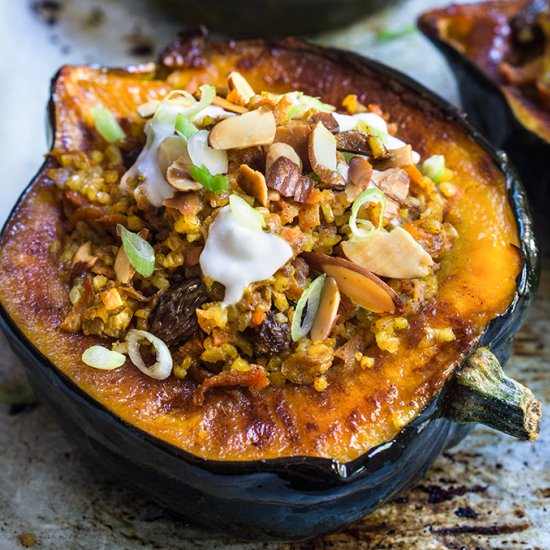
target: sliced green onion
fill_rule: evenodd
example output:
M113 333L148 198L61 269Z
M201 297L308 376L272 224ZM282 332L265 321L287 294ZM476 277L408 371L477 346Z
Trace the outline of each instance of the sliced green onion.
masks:
M232 213L236 216L241 224L255 231L261 231L264 226L265 228L265 221L261 213L250 205L249 203L238 195L232 194L229 198L229 202Z
M228 189L228 180L227 175L222 174L212 175L204 165L199 167L192 163L190 163L190 176L208 190L218 194L223 191Z
M0 383L0 403L10 405L29 405L36 402L36 397L30 385L24 382L7 382L5 383Z
M348 164L350 164L349 163L353 157L358 156L359 156L358 154L349 152L341 151L341 153Z
M380 139L385 146L390 135L382 131L369 125L362 120L359 120L355 128L363 132L374 136Z
M288 112L289 119L295 118L299 118L306 114L308 111L327 112L329 113L335 111L335 107L332 105L324 103L318 98L306 95L299 92L290 92L283 95L290 98L293 103Z
M441 155L433 155L424 161L424 163L420 166L420 170L423 174L431 179L436 183L440 182L446 171L445 161L445 157Z
M399 29L389 29L387 28L379 30L376 36L377 42L386 42L400 38L407 35L415 33L417 29L414 25L408 25Z
M107 109L98 107L93 109L91 112L95 126L100 135L109 143L114 143L125 138L126 134L120 126L113 114Z
M306 336L310 331L313 325L319 306L321 293L327 276L323 274L311 282L302 294L296 306L291 327L291 339L295 342Z
M82 361L87 365L94 368L102 370L112 370L120 367L125 363L126 359L125 355L98 345L94 345L84 351L82 355Z
M155 265L155 255L153 247L144 239L137 234L130 231L120 224L118 224L117 229L122 241L124 250L132 267L143 277L148 277L153 273Z
M386 198L383 192L378 189L368 189L360 194L355 200L352 206L350 219L348 223L352 233L351 239L357 240L372 237L382 226L386 205ZM373 202L381 204L381 210L378 222L376 226L368 220L357 219L358 213L360 209L364 204ZM362 230L359 225L364 226Z
M186 110L184 114L188 117L191 118L210 105L216 95L216 89L214 86L205 84L199 87L201 94L200 100L196 104L195 106L188 110Z
M128 353L131 360L138 369L149 377L159 380L163 380L169 377L171 373L173 365L173 360L168 347L162 340L150 333L143 330L131 329L127 334L126 339L128 346ZM140 350L140 346L143 339L145 339L151 343L155 349L156 355L156 361L152 366L147 367L143 360Z
M187 140L199 131L197 127L195 126L187 116L182 113L179 113L176 118L175 125L175 129L178 135L184 139Z

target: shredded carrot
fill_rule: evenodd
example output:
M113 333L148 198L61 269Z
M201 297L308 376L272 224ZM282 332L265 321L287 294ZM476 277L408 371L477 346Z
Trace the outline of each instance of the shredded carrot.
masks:
M265 311L260 310L256 310L253 314L250 321L249 325L252 327L259 326L264 320L266 316L266 315Z

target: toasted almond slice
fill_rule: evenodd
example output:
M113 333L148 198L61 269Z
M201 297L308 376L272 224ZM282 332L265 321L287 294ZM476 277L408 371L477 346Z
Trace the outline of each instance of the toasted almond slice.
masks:
M191 178L187 171L187 166L179 160L177 160L170 165L166 173L166 180L170 186L179 191L196 191L201 189L202 185Z
M226 99L219 96L215 96L212 102L212 104L222 108L228 111L240 114L248 112L248 109L245 107L231 102Z
M280 200L281 198L281 194L277 191L272 189L268 189L268 197L270 201L274 201L275 202Z
M315 343L320 342L329 337L336 321L340 302L340 293L336 281L333 277L328 276L325 281L321 295L318 310L310 332L311 340Z
M314 126L309 136L308 151L309 159L314 172L325 182L329 182L336 170L337 166L337 156L336 139L332 133L324 126L322 122L318 122Z
M125 252L123 246L120 246L117 255L115 259L114 268L117 280L123 284L129 284L133 277L135 273L135 269L131 265Z
M276 129L276 125L275 118L271 110L261 108L253 111L225 119L216 124L210 133L209 142L211 147L218 150L239 149L249 147L264 145L270 145L274 140Z
M177 192L170 198L163 201L163 206L174 209L182 214L193 215L197 213L199 206L199 198L197 194L191 191L192 192Z
M235 92L244 106L250 101L250 99L256 95L254 90L247 81L238 71L233 71L229 73L227 78L230 89Z
M306 122L293 120L283 126L278 126L276 132L274 141L285 143L291 146L298 155L302 161L303 169L307 172L311 171L311 167L308 154L308 148L309 136L311 132L311 126Z
M322 122L327 129L332 133L335 134L339 132L339 126L337 122L331 113L323 112L319 112L312 115L311 118L314 122Z
M306 176L301 176L298 165L293 162L285 156L281 156L272 165L267 176L266 181L268 188L275 190L285 197L291 197L294 201L302 203L306 202L309 198L315 186L315 182Z
M87 241L79 247L73 258L72 263L73 267L79 264L83 265L87 268L92 267L98 258L91 254L91 242Z
M255 198L259 204L265 207L268 205L268 190L265 177L261 172L254 170L245 164L241 164L239 171L238 183L245 192Z
M302 162L300 158L296 152L291 146L286 143L280 142L275 142L270 145L266 158L266 168L265 172L268 173L272 165L278 158L282 156L286 157L293 162L299 166L300 172L302 171Z
M318 253L306 252L301 255L310 265L314 269L333 277L336 281L340 291L362 307L376 313L394 313L403 311L404 304L393 289L371 272L348 260L338 257L333 257Z
M166 175L169 166L177 160L184 164L189 162L189 158L185 141L177 136L171 136L164 139L159 146L157 155L159 167L163 175Z
M412 150L412 146L408 144L404 146L390 151L390 158L387 159L380 162L376 165L377 169L382 170L399 167L406 166L414 164L413 159Z
M79 247L72 260L71 273L70 277L73 279L78 276L79 276L89 269L94 266L98 259L98 257L91 255L91 242L89 241Z
M371 181L373 170L372 166L368 160L360 156L356 156L351 159L349 164L348 175L349 182L347 183L345 191L347 200L352 203L361 192L367 189Z
M382 172L374 172L372 178L374 184L386 195L394 200L400 205L405 201L409 193L410 178L405 170L398 168L391 168Z
M433 264L432 258L414 239L407 231L402 228L398 227L389 232L382 229L368 239L360 241L346 241L341 244L342 249L347 258L358 265L380 276L404 279L423 277L431 272Z

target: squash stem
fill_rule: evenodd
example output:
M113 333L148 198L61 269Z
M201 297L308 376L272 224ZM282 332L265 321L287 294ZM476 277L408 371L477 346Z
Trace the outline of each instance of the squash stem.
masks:
M460 423L481 423L522 440L532 441L538 438L541 420L542 406L530 390L505 374L497 358L486 348L479 348L470 357L465 365L455 374L446 402L445 416L450 420Z

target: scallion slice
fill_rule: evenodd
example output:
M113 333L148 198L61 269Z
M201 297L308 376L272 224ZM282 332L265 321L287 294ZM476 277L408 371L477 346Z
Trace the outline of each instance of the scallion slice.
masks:
M265 221L260 212L251 206L251 205L238 195L232 194L229 198L229 202L232 213L236 216L241 224L255 231L261 231L265 225Z
M82 355L82 361L89 366L101 370L113 370L120 367L125 363L126 359L125 355L115 351L110 350L102 346L94 345L84 351Z
M212 175L205 166L197 166L190 162L190 176L208 190L218 194L223 191L228 189L228 180L227 175L222 174Z
M173 360L169 349L165 343L160 339L147 331L135 329L131 329L127 334L126 339L128 346L128 353L131 360L138 369L150 377L159 380L163 380L169 377L171 373L173 365ZM155 349L156 357L156 361L152 366L147 367L142 357L140 350L140 346L143 339L151 343Z
M386 204L386 198L383 192L378 189L367 189L360 194L355 200L352 206L350 218L348 223L352 233L351 239L355 240L368 238L375 234L381 227L383 222ZM381 209L378 222L375 226L370 220L357 219L358 213L361 207L367 203L374 203L372 202L381 204ZM364 226L364 228L360 228L359 225Z
M153 248L147 241L137 234L130 231L120 224L117 224L117 231L121 238L124 250L129 261L132 266L138 273L144 277L148 277L153 273L155 265L155 253Z
M100 135L109 143L114 143L125 138L126 134L120 126L113 114L107 109L98 107L93 109L91 112L95 126Z
M179 113L176 118L175 125L175 129L177 134L184 139L187 140L194 135L199 131L198 129L188 117L182 113Z
M445 161L445 157L442 155L433 155L426 159L420 167L420 171L426 176L436 183L440 182L444 175L446 170Z
M319 306L321 293L327 276L323 274L312 281L304 291L297 304L291 326L291 339L295 342L306 336L310 331L313 325Z
M289 93L283 95L290 98L293 103L288 112L288 118L291 119L301 117L309 111L325 112L329 113L335 111L335 107L332 105L324 103L318 98L303 94L300 92L289 92Z
M185 116L191 118L210 105L216 95L216 88L211 85L204 84L199 87L201 94L200 99L195 106L185 111Z

